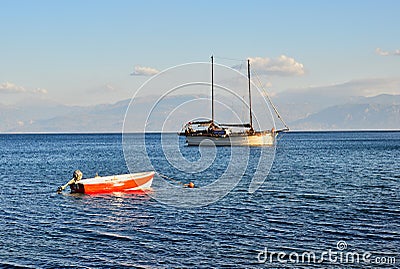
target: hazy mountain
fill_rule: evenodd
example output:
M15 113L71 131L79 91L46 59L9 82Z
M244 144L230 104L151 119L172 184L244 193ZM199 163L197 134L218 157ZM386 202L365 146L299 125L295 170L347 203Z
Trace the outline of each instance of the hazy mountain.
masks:
M346 129L400 129L400 105L368 104L346 104L344 105L332 106L321 111L310 115L302 119L291 122L289 126L293 129L302 130L323 130Z
M345 129L400 129L400 95L390 95L384 94L372 97L348 96L339 96L332 98L323 95L313 96L304 93L299 96L296 92L291 95L287 92L274 97L274 101L286 122L292 130L322 130ZM43 103L39 105L10 106L0 105L0 132L121 132L127 108L131 100L124 100L113 104L107 104L85 107ZM149 116L148 112L157 101L158 97L152 96L137 98L133 107L129 110L126 131L144 131L143 122L147 122L146 131L159 131L162 125L165 131L178 131L184 122L200 116L209 116L210 106L208 102L189 102L209 96L181 95L183 96L169 96L158 103ZM232 121L230 107L223 108L219 107L217 117L220 122L227 122ZM167 114L183 104L188 104L187 108L171 116ZM235 112L246 120L247 112L243 110ZM255 105L261 100L254 100Z
M17 118L20 122L16 124L11 128L5 129L8 132L120 132L122 129L122 124L125 112L130 100L125 100L114 104L105 104L87 107L71 106L59 107L55 108L50 106L42 108L43 113L37 114L32 114L32 111L36 111L36 107L30 110L24 107L25 114L17 115L10 118ZM15 109L21 110L19 107ZM25 121L24 119L29 119Z
M323 130L346 129L400 129L400 114L398 109L400 105L400 95L395 95L383 94L371 97L338 95L337 94L325 95L319 94L315 96L314 93L294 93L291 96L288 92L277 96L274 99L282 116L287 122L291 129L298 130Z
M381 94L373 97L356 97L352 98L349 102L357 104L372 104L391 105L400 105L400 95Z
M61 116L67 114L71 112L76 112L81 111L82 108L78 107L61 105L62 104L56 104L49 102L36 102L31 104L25 102L18 105L0 105L0 131L9 131L18 128L22 128L31 125L37 121L43 119L48 119L52 117L56 117Z
M65 106L55 107L51 105L47 106L40 106L40 112L36 111L37 107L0 107L0 131L5 132L111 132L122 132L126 112L131 100L127 99L113 104L104 104L86 107L72 106ZM164 111L169 111L189 100L199 98L199 96L188 96L167 97L161 102L157 103L159 96L153 96L143 97L135 99L134 107L131 107L128 122L134 126L127 131L136 132L143 131L145 121L150 126L145 130L152 131L159 131L159 126L163 126L163 121L157 120L163 118ZM167 129L167 131L178 131L186 119L183 114L181 119L174 123L175 125ZM205 108L196 104L190 108L193 113L199 112ZM158 104L152 112L151 117L146 113L156 103Z

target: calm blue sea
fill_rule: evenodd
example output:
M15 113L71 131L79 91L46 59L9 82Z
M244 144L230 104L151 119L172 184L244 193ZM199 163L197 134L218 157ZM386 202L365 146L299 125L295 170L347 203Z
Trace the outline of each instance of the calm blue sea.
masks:
M241 180L226 196L206 206L182 208L163 203L154 198L161 191L156 176L151 197L144 194L84 195L73 195L66 191L60 195L56 194L57 187L67 182L75 169L79 169L87 176L129 173L124 157L121 134L70 134L0 135L0 268L252 268L400 268L400 132L301 132L284 134L277 144L275 159L267 179L255 193L249 193L248 189L259 152L257 148L250 149L249 167ZM170 182L178 188L183 187L178 183L192 181L198 186L206 185L225 170L230 161L228 148L216 148L216 157L207 169L190 174L171 168L163 153L159 134L148 134L146 138L147 154L157 171L176 179ZM204 153L195 147L181 147L183 158L196 160ZM322 261L303 262L294 258L303 256L304 252L314 252ZM367 255L367 261L343 260L348 253ZM140 164L143 153L130 156L130 161ZM166 140L176 141L176 135L172 134ZM329 251L338 253L327 260Z

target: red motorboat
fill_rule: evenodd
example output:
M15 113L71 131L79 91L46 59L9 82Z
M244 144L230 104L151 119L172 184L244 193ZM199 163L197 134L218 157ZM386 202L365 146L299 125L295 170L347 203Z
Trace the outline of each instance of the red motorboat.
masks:
M71 184L69 184L72 193L98 194L101 193L124 192L138 191L142 191L149 190L151 186L155 172L151 171L152 172L144 172L138 173L117 175L101 177L99 176L92 178L77 180Z

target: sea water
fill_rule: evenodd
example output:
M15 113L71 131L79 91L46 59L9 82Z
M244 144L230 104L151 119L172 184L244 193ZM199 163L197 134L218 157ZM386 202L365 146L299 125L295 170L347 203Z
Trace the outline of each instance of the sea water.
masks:
M210 184L224 173L231 159L223 156L229 156L232 150L228 148L215 148L210 164L203 169L193 166L194 173L172 167L163 153L160 134L146 134L146 153L125 156L121 134L62 134L0 135L0 268L183 268L213 268L217 267L236 268L399 268L400 261L400 132L300 132L285 134L279 139L271 169L265 171L266 179L253 194L249 189L260 148L251 148L247 170L238 179L237 183L226 195L207 205L182 207L157 199L161 177L154 177L152 194L73 195L66 191L60 195L56 194L57 187L67 182L75 169L80 169L86 177L130 173L124 156L129 157L129 162L140 163L145 154L155 170L171 178L170 184L178 189L191 180L199 188ZM181 156L189 161L197 161L205 153L197 147L187 147L180 141ZM166 140L176 141L176 134L168 134Z

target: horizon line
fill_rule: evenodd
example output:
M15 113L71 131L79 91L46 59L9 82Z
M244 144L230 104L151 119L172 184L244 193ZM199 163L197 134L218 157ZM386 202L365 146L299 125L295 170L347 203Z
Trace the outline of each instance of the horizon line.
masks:
M104 135L111 134L109 135L138 134L178 134L179 132L168 131L168 132L157 131L141 132L136 131L128 132L116 132L112 131L106 132L98 132L94 131L82 132L76 132L72 131L70 132L65 132L0 132L0 135L58 135L94 135L92 134L98 135L102 134ZM323 132L400 132L400 129L323 129L319 130L290 130L283 133L305 133L316 132L314 133Z

